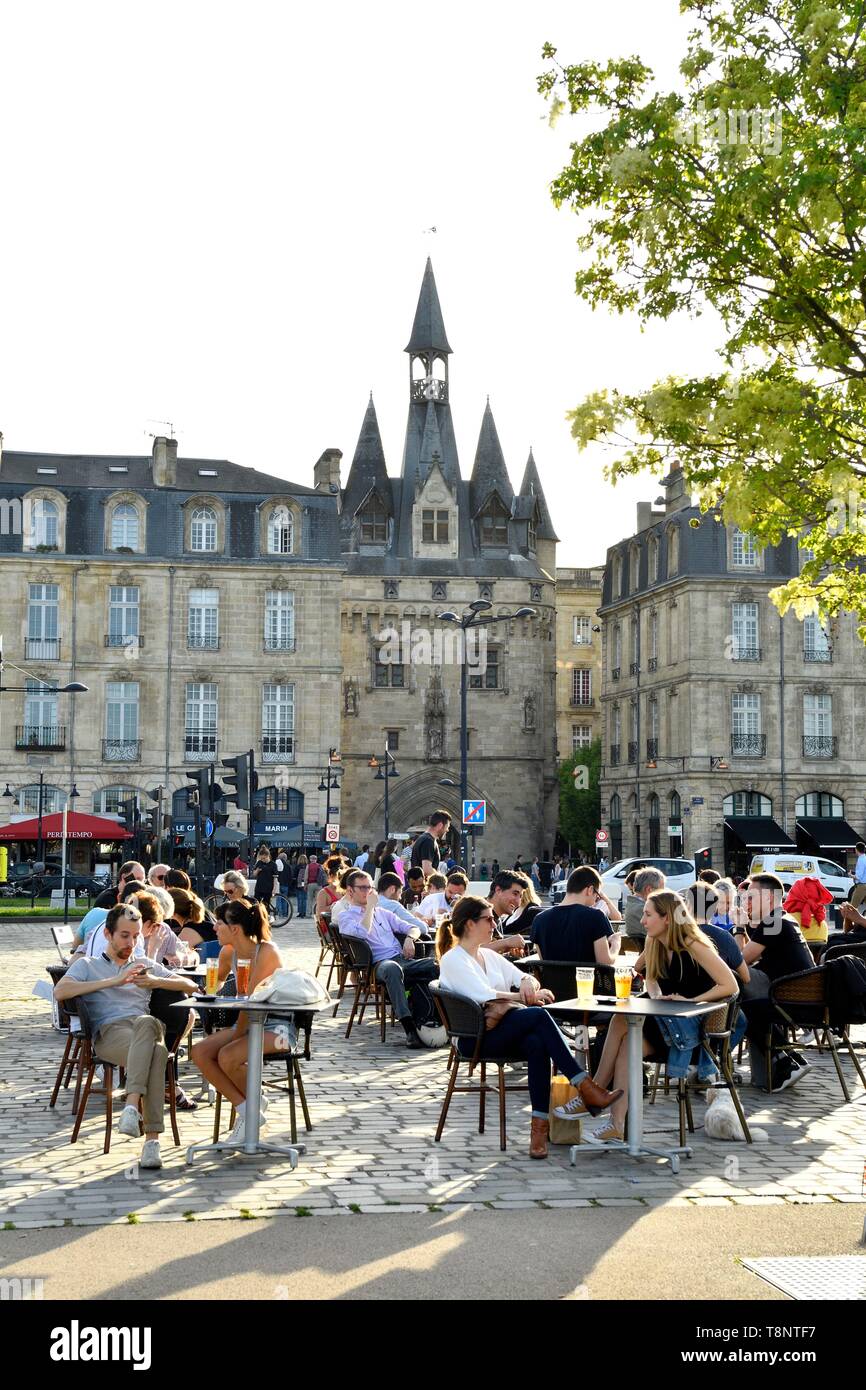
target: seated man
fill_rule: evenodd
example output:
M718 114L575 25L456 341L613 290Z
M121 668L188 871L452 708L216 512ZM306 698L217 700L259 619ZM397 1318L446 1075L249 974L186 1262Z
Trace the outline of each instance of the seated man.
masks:
M595 869L588 865L574 870L567 881L567 890L562 903L538 913L533 924L533 942L543 959L580 963L593 962L613 966L620 948L621 938L612 928L609 919L596 905L602 892L601 878Z
M814 961L796 920L785 915L782 908L783 884L774 874L753 874L746 893L741 897L749 925L748 930L739 927L733 934L741 949L744 960L750 968L756 966L773 982L783 977L812 969ZM763 1057L768 1030L777 1048L773 1066L772 1089L776 1092L794 1084L811 1069L811 1064L795 1049L782 1046L786 1041L786 1030L767 998L743 999L743 1008L747 1017L754 1082L760 1085L761 1064L755 1069L755 1057Z
M357 938L366 942L371 950L376 980L384 984L396 1015L406 1034L408 1047L414 1049L424 1048L425 1044L417 1028L435 1020L435 1012L433 1002L426 984L440 975L436 959L415 959L415 949L411 936L403 940L406 924L389 909L381 906L370 876L362 870L353 869L345 878L347 905L341 914L339 928L341 936ZM406 998L406 985L412 985L412 1009Z
M842 918L842 931L830 933L826 941L825 951L839 945L859 945L866 944L866 917L849 902L841 905L839 910Z
M462 870L454 870L448 874L445 885L444 890L431 893L423 899L420 905L420 915L427 923L429 927L435 924L436 915L440 913L450 913L453 906L467 890L468 882L466 875Z
M505 924L510 916L518 910L521 905L524 887L524 878L513 870L498 871L493 878L487 898L491 906L494 922L494 937L485 948L500 954L508 954L512 952L522 953L526 944L525 939L520 933L505 934Z
M665 877L662 871L652 866L647 866L630 874L626 880L632 879L630 896L625 900L624 915L625 934L631 939L643 943L646 937L646 930L642 923L642 917L646 901L651 893L663 889L665 885Z
M402 905L400 898L403 886L397 874L393 872L387 872L380 875L377 890L381 904L396 915L404 924L402 935L409 935L416 939L423 936L430 940L424 923L419 916Z
M423 870L419 866L408 869L406 886L401 896L401 900L404 907L409 908L421 902L426 895L426 878Z
M163 1131L165 1072L167 1055L162 1024L149 1013L150 993L154 988L174 990L180 994L194 994L196 986L192 980L174 974L156 961L132 960L142 929L141 913L132 904L120 904L109 910L104 928L105 948L102 956L76 959L55 987L57 1001L85 997L94 1032L94 1049L101 1059L127 1068L127 1101L118 1123L119 1132L130 1137L139 1137L138 1101L143 1098L145 1141L140 1162L142 1168L162 1167L158 1135Z

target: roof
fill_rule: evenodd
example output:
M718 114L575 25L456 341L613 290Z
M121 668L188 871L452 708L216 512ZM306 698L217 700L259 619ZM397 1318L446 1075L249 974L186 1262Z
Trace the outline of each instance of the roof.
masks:
M539 538L557 541L558 537L555 532L544 494L532 449L530 450L520 488L520 495L524 497L530 494L535 498L538 508L539 518L537 530Z
M483 415L470 482L470 496L473 516L477 515L494 491L498 496L509 511L514 495L488 397Z
M125 489L138 490L155 487L151 456L56 454L3 449L1 475L3 483L29 486L105 488L112 491ZM226 460L178 457L176 467L176 481L172 490L188 492L210 491L222 493L288 493L300 495L315 495L315 489Z
M350 528L353 523L356 512L374 489L379 495L387 510L391 511L391 491L378 421L371 392L343 495L343 529Z
M452 350L447 339L431 261L428 257L423 278L411 334L410 339L405 351L411 353L427 350L432 350L450 354Z

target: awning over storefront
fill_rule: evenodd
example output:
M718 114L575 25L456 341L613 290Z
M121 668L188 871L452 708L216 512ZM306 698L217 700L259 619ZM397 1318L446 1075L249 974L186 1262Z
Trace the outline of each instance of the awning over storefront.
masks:
M107 842L133 839L131 834L115 820L76 812L68 812L66 818L66 836L68 840L91 840ZM39 821L37 816L0 828L0 841L39 841ZM63 812L56 812L42 817L42 841L59 840L63 833Z
M241 829L224 826L216 828L213 838L214 845L218 847L237 847L248 842L248 836Z
M742 848L748 850L772 852L796 848L795 843L772 818L733 817L725 820L725 827L739 842Z
M798 832L822 850L853 850L858 841L863 840L864 836L858 833L842 817L830 818L800 817L796 823Z

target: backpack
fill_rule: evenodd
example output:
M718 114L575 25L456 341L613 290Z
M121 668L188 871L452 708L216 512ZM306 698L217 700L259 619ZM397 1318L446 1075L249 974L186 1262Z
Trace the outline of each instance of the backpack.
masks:
M321 871L321 865L318 863L308 865L306 879L307 885L315 884L320 881Z
M827 1001L831 1027L843 1028L847 1025L866 1022L866 963L858 957L843 955L827 962L825 966Z

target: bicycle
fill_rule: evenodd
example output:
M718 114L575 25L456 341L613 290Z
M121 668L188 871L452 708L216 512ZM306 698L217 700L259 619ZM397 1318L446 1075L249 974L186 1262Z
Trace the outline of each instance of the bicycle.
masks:
M294 905L290 896L278 892L272 898L268 910L269 921L272 928L279 928L287 924L292 919L294 912ZM215 892L207 897L204 902L205 908L213 914L228 899L220 892Z

